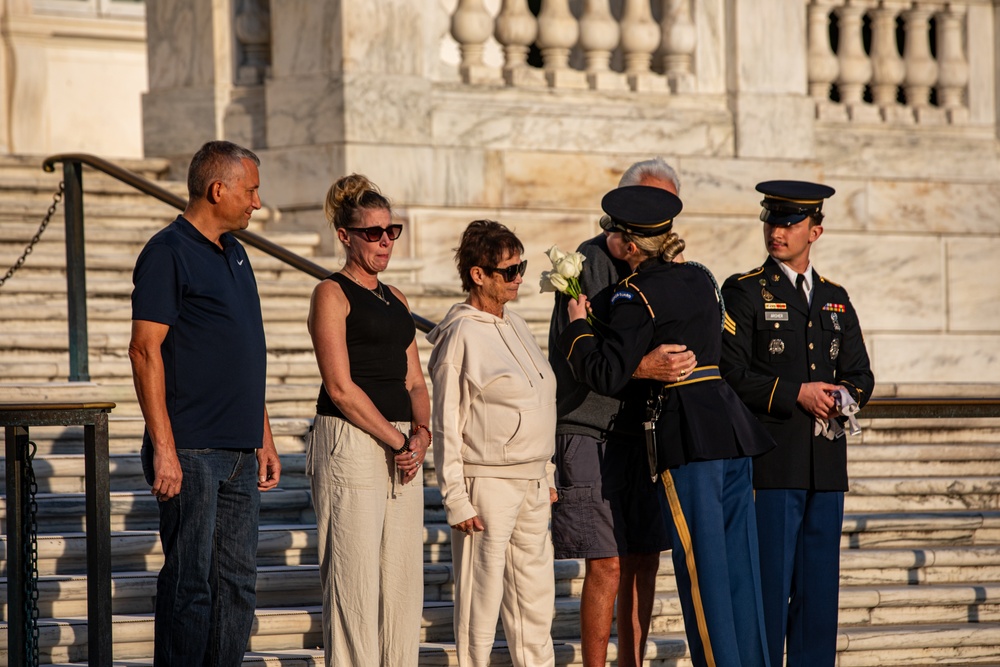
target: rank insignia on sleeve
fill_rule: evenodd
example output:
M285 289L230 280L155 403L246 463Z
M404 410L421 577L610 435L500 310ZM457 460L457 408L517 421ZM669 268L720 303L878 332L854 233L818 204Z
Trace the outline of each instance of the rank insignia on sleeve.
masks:
M826 303L822 308L823 311L829 311L841 313L847 312L843 304L831 303Z
M786 310L788 306L784 303L778 302L770 302L764 304L765 310Z
M611 304L615 304L618 300L625 300L630 301L634 300L635 296L631 291L625 290L619 290L613 294L610 300Z
M734 336L736 335L736 324L734 320L730 317L729 312L724 314L723 328L726 332Z

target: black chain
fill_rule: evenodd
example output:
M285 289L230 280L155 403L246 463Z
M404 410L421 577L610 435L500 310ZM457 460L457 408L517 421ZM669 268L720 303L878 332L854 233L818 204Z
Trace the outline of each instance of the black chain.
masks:
M38 447L33 441L29 441L24 461L22 478L23 488L27 490L28 496L21 519L22 531L22 567L26 566L29 575L23 582L25 635L28 641L27 662L25 667L35 667L39 666L38 585L38 555L37 502L36 497L38 488L32 463Z
M37 244L55 212L64 192L64 182L60 181L57 192L53 196L53 201L43 219L37 232L30 241L19 258L0 280L0 289L5 283L24 263L28 255L32 252L35 245Z

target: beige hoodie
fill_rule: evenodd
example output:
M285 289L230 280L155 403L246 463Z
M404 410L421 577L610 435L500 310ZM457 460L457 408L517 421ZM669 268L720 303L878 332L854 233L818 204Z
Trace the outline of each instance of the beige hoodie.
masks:
M433 385L432 425L434 440L433 452L436 470L449 525L455 525L478 514L468 496L465 478L479 476L519 479L539 479L547 476L550 489L554 487L552 458L554 451L556 416L556 383L554 374L523 318L504 307L502 319L461 302L453 306L440 324L426 336L434 346L428 365Z

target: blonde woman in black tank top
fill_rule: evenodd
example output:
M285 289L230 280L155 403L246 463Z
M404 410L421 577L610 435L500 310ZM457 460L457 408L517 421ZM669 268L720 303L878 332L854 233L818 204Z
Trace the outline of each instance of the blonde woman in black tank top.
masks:
M405 298L397 288L382 284L378 275L385 270L403 225L394 222L389 202L365 176L353 174L335 182L327 194L325 213L346 253L345 267L318 284L312 296L308 324L322 378L315 422L308 442L306 472L310 477L317 522L320 569L324 601L323 618L326 665L367 665L417 666L423 594L423 493L421 468L430 443L428 393L418 355L414 324Z

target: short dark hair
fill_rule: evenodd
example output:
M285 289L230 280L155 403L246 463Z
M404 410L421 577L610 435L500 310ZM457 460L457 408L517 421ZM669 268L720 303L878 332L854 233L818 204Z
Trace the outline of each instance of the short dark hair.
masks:
M524 246L515 234L501 223L490 220L475 220L468 225L462 235L460 244L455 253L455 259L462 284L462 289L469 293L475 285L470 274L472 267L494 267L507 256L524 253Z
M195 200L205 196L211 183L218 181L229 183L235 168L242 164L242 160L247 159L251 160L256 166L260 166L260 160L252 151L227 141L211 141L204 144L193 157L188 170L187 183L189 198Z

